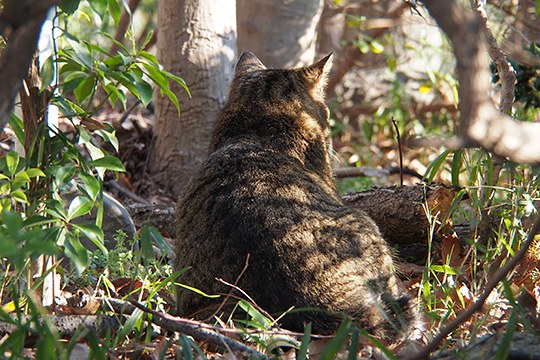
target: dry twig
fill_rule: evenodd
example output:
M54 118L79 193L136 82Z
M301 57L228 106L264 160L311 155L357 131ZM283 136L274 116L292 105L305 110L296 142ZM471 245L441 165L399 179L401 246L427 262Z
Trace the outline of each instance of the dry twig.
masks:
M177 317L150 309L135 301L130 301L131 305L143 311L152 315L152 322L157 325L169 330L183 333L192 337L197 340L203 340L232 351L237 351L246 354L251 358L262 359L267 359L268 357L260 352L245 345L240 342L219 333L213 330L209 329L209 325L191 320L181 318Z

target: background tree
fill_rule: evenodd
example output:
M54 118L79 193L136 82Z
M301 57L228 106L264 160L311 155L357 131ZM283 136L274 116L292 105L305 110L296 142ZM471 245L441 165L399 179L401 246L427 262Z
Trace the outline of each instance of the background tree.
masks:
M194 172L207 157L207 149L212 125L217 113L226 101L228 85L232 78L234 63L236 56L236 17L234 0L213 1L209 0L163 0L158 2L158 14L159 34L157 44L157 56L164 67L184 78L191 92L191 99L179 85L173 89L181 101L181 114L167 98L155 94L156 116L153 146L149 159L149 169L154 180L170 194L177 196Z
M239 52L246 50L253 52L267 67L291 67L307 65L314 61L316 52L317 28L323 8L323 0L297 0L288 2L260 0L237 0L237 10L238 48Z

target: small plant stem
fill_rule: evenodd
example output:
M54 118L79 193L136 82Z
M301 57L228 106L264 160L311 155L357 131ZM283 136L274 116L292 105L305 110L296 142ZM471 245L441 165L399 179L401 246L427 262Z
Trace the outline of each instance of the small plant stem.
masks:
M448 335L464 322L468 320L475 312L481 310L487 299L498 283L506 277L517 265L525 256L536 235L540 232L540 215L537 215L535 222L520 250L501 267L486 284L485 289L479 298L468 308L459 314L456 318L443 328L439 332L430 342L416 353L405 360L427 359L429 356Z
M399 157L400 180L400 186L403 186L403 155L401 138L398 126L396 121L394 117L392 115L391 120L392 122L396 133L398 145Z
M249 265L250 254L249 253L246 257L245 264L243 268L240 273L236 279L234 283L234 286L228 283L227 282L226 284L232 287L230 291L224 299L216 311L208 318L205 320L207 321L211 320L213 317L217 315L226 304L230 298L234 289L237 289L236 285L237 285L240 279L243 275L247 269ZM225 283L224 281L220 279L217 279L220 281L224 283Z

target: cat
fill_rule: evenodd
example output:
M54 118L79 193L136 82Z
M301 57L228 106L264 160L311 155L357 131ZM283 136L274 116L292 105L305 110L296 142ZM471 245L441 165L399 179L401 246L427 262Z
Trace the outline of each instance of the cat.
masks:
M235 283L263 309L277 315L293 307L310 309L285 315L280 321L283 328L301 332L311 322L313 333L330 334L337 329L346 313L358 325L380 338L392 341L402 339L416 317L416 308L395 274L391 251L374 223L363 211L344 205L335 185L328 151L330 134L328 109L324 102L324 90L332 60L330 55L309 66L292 69L267 69L254 54L245 51L238 60L226 104L216 120L211 137L208 159L190 182L178 202L177 213L176 268L189 268L179 281L209 294L228 293L233 289L215 278ZM179 286L177 292L177 313L202 319L214 313L223 300L205 297ZM249 263L243 272L248 255Z

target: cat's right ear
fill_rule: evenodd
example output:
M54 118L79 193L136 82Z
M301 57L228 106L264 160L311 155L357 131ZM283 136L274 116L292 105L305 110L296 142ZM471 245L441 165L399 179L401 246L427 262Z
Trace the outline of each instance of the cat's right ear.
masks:
M267 69L258 58L252 53L248 51L244 51L241 55L237 63L235 70L236 73L246 72L258 70L262 70Z

